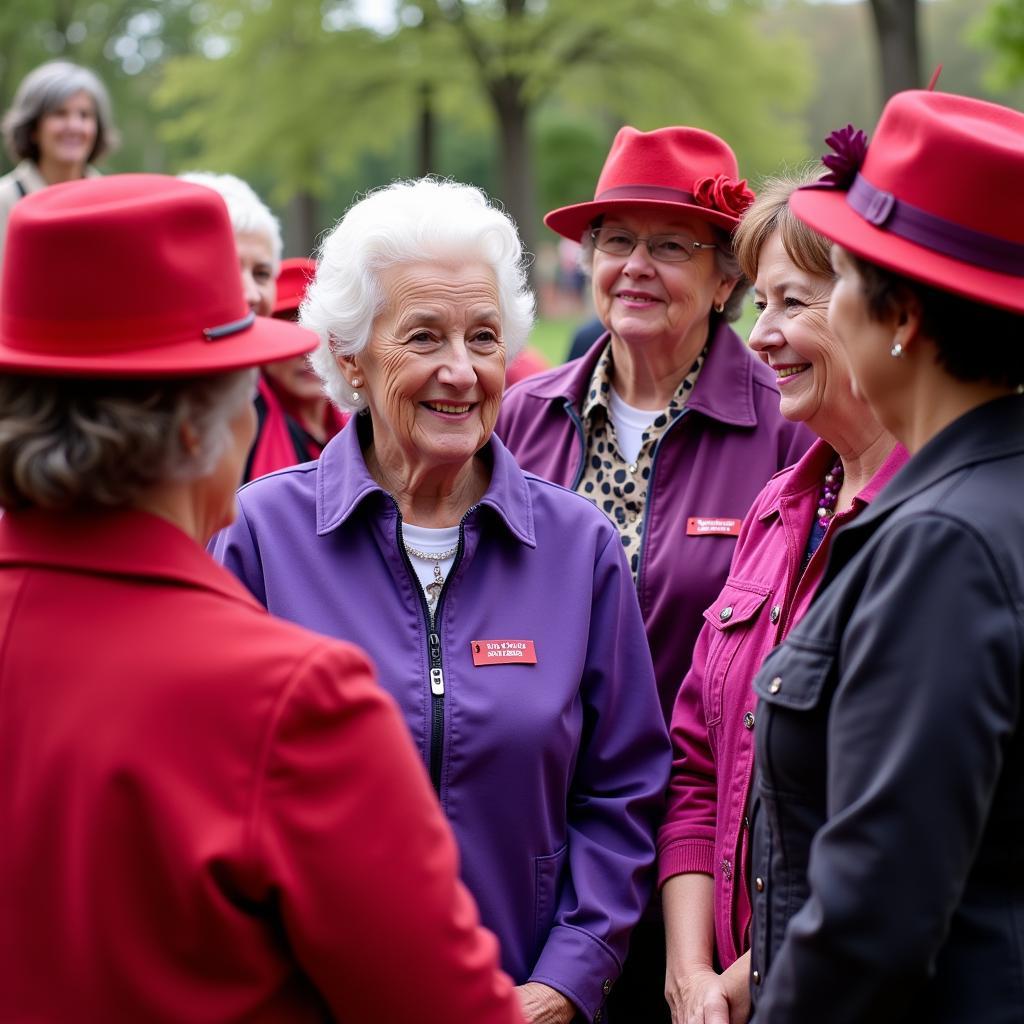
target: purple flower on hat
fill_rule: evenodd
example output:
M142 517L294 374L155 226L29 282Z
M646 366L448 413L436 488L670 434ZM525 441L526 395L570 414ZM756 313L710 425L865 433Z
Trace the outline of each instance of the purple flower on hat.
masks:
M868 141L866 134L861 130L854 128L852 124L848 124L843 128L833 132L824 140L828 146L836 152L822 156L822 163L830 170L819 181L823 184L829 184L836 188L848 190L853 182L866 157Z

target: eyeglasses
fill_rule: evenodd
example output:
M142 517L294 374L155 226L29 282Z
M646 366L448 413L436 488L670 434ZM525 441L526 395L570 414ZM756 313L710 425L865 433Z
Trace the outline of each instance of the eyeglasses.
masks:
M646 237L638 236L625 229L614 227L601 227L591 231L590 236L596 249L607 254L619 257L629 257L639 242L645 243L651 257L656 260L666 262L685 262L690 260L696 250L706 249L711 250L718 248L716 245L699 242L684 235L674 234L662 234Z

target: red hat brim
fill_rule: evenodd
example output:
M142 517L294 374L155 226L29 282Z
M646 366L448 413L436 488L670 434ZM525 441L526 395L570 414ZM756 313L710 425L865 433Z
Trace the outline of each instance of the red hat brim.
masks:
M545 225L560 235L575 242L580 242L588 228L598 216L616 211L640 210L663 214L667 217L686 215L696 216L730 232L738 225L739 218L695 204L637 198L622 198L576 204L552 210L544 218Z
M824 236L865 260L907 277L980 302L1019 313L1024 313L1024 284L1021 277L976 266L927 248L871 224L848 205L845 191L837 189L807 188L792 192L788 205L799 219Z
M202 335L192 338L184 337L171 344L160 344L149 348L118 351L107 340L91 346L88 337L78 339L74 352L57 355L13 347L0 339L0 369L10 372L40 375L122 378L164 378L205 375L242 369L308 353L318 345L317 334L288 321L266 317L256 317L252 325L220 338L208 339Z

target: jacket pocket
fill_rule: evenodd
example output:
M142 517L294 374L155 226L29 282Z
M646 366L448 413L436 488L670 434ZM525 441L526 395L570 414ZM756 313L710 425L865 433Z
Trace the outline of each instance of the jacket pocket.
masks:
M729 579L714 603L704 611L705 621L716 631L709 647L703 683L703 698L706 723L708 727L716 725L722 719L725 687L733 662L772 592L770 587L734 579Z
M567 844L552 854L534 857L535 889L534 926L534 963L540 954L553 924L556 910L567 853Z
M826 682L834 668L836 651L831 645L814 645L795 640L791 637L769 655L754 680L754 689L759 699L770 705L795 711L810 711L820 703Z

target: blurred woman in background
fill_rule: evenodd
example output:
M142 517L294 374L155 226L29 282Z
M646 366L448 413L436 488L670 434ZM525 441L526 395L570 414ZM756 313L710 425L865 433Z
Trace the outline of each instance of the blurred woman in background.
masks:
M262 367L256 402L258 421L257 435L246 466L246 481L284 467L316 459L325 445L348 419L330 403L304 355ZM307 259L281 261L283 244L279 220L246 182L233 175L188 172L181 179L215 189L225 201L233 225L243 288L250 309L259 316L294 320L315 264ZM282 301L278 301L279 282L283 284Z
M11 105L1 121L3 138L8 154L18 165L0 180L0 256L2 260L8 218L15 203L24 196L50 185L98 174L92 163L117 146L118 134L113 122L109 94L100 79L89 69L64 61L53 61L42 65L28 74L18 87Z

